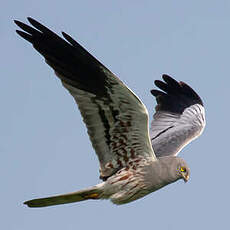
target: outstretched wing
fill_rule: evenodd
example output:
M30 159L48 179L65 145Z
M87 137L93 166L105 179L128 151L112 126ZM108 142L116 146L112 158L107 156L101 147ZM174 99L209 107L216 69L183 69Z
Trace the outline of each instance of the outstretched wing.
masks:
M163 91L155 90L156 89L151 90L152 95L156 97L157 102L156 111L153 117L154 118L151 124L150 133L151 140L154 151L157 157L172 155L177 155L182 148L196 138L201 134L205 126L205 113L202 100L193 89L183 82L178 82L174 80L174 79L167 75L163 75L162 77L165 82L157 80L155 81L155 85Z
M27 19L36 29L16 20L15 22L23 31L16 31L19 35L31 43L38 52L43 55L48 65L52 67L64 86L74 98L77 103L84 121L87 127L89 136L100 162L100 168L101 178L105 179L127 164L127 162L139 156L156 158L153 152L149 135L148 126L148 113L145 107L135 94L130 90L111 72L68 35L63 32L64 40L50 30L31 18Z

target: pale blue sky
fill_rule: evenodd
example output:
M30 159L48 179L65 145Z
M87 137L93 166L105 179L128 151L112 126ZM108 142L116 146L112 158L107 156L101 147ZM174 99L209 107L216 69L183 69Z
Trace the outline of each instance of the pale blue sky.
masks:
M229 227L229 169L230 155L228 147L229 141L229 119L230 109L229 105L230 77L229 69L230 51L230 1L197 1L144 1L104 1L44 1L22 0L18 1L4 1L1 5L0 23L1 51L0 59L2 73L0 88L1 119L0 137L1 211L0 228L9 230L74 229L187 229L219 229ZM23 205L23 201L37 197L69 192L93 185L99 182L98 161L88 138L87 133L78 110L72 98L62 86L49 67L44 63L43 59L28 43L16 35L13 19L25 21L27 16L33 17L58 33L65 31L71 35L130 87L144 101L152 116L156 103L149 92L153 87L153 81L160 78L163 73L171 74L174 78L187 82L200 94L206 107L207 125L202 136L184 149L180 156L186 160L191 169L191 180L186 184L180 181L164 188L135 202L122 206L116 206L108 201L92 201L39 209L31 209Z

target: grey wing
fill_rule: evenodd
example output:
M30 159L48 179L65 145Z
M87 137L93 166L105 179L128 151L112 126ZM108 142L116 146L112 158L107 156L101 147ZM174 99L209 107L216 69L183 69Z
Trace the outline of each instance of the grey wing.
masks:
M154 151L157 157L172 155L177 155L183 147L199 136L202 132L205 126L205 113L203 103L201 99L198 95L193 89L183 82L178 82L174 80L174 79L167 75L163 75L162 77L165 82L157 80L155 81L155 85L163 91L155 90L151 90L152 95L156 97L157 102L156 111L153 117L153 120L151 124L150 133L151 140Z
M148 127L148 113L145 107L135 94L130 90L111 72L68 35L63 32L64 40L50 30L33 19L28 18L29 21L36 29L16 20L15 22L23 31L16 31L19 35L31 43L38 52L44 56L47 63L52 67L64 86L74 98L77 103L84 121L87 127L89 136L100 162L100 168L101 178L105 179L121 168L127 165L127 162L139 156L156 158L152 149Z

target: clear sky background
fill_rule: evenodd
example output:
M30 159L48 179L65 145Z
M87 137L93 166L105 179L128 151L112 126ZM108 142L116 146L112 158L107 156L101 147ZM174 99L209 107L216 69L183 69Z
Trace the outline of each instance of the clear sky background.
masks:
M230 164L229 139L229 120L230 108L229 104L230 78L229 68L230 52L230 1L195 0L191 1L178 0L174 1L138 1L134 0L100 1L46 1L21 0L1 2L0 27L1 50L0 59L1 70L0 101L1 108L0 117L0 175L1 181L0 190L1 213L0 228L9 230L74 229L171 229L226 229L229 225ZM23 201L34 198L73 191L99 183L98 161L87 135L86 129L73 99L61 85L51 69L29 43L20 38L15 32L14 18L25 22L27 16L33 17L58 33L65 30L112 71L140 97L147 107L152 117L156 103L150 93L155 79L160 79L162 74L166 73L191 85L203 99L206 109L207 126L202 136L184 149L180 155L186 160L191 169L191 179L186 185L182 180L168 186L139 200L123 206L117 206L108 201L91 201L39 209L31 209L23 205Z

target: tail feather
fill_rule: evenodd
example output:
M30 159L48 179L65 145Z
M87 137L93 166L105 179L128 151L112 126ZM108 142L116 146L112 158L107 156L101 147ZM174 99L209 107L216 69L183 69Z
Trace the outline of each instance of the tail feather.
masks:
M64 204L69 203L77 202L90 199L100 199L102 194L102 190L95 186L90 188L82 190L76 192L70 193L54 196L43 198L35 199L24 202L28 207L44 207L48 206Z

